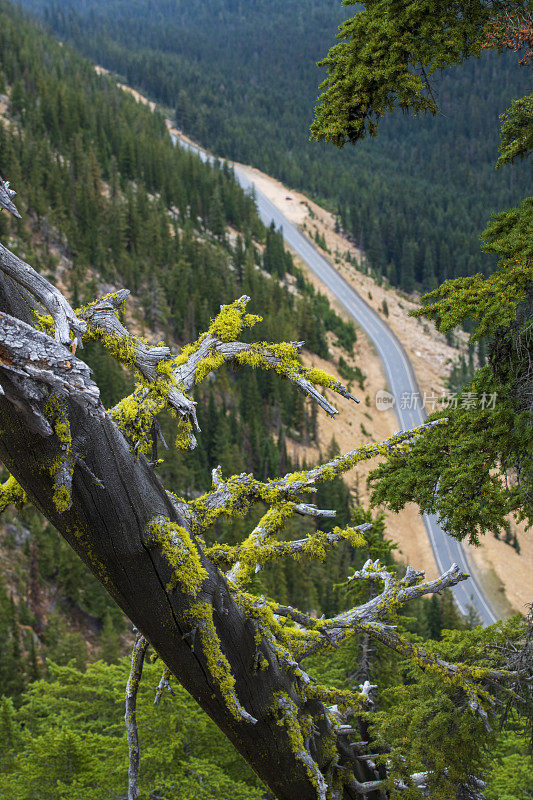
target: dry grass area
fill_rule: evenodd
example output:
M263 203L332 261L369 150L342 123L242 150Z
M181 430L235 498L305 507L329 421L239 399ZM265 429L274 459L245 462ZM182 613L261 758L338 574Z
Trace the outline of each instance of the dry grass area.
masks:
M527 613L527 608L533 601L533 528L526 532L525 523L511 525L512 532L516 532L520 546L520 554L511 546L489 534L485 536L481 547L475 548L470 546L466 547L469 558L484 586L488 584L493 589L500 604L506 601L512 610L523 613Z

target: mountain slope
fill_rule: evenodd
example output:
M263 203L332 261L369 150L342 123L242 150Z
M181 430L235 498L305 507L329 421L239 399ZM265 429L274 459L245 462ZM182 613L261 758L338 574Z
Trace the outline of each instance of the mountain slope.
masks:
M356 334L304 280L283 247L281 235L261 225L252 200L241 191L227 168L205 166L199 158L173 147L162 116L140 106L106 78L95 74L93 66L28 22L10 4L0 1L0 174L16 185L23 222L0 215L0 235L6 243L60 286L76 305L125 285L134 292L127 311L130 328L156 341L163 337L177 347L204 330L221 304L247 293L264 316L257 335L267 340L307 338L310 351L328 357L328 337L342 340L348 361ZM196 396L202 436L198 455L169 453L160 471L169 484L186 495L210 485L212 468L221 463L225 474L247 470L264 477L288 470L287 437L311 443L316 434L316 418L292 386L274 375L223 373ZM52 529L31 512L8 512L16 531L4 530L2 552L7 553L14 540L18 545L3 569L10 593L28 609L19 613L18 620L44 634L41 645L52 648L66 633L56 629L55 642L46 639L54 609L70 611L81 627L93 630L89 645L93 656L107 615L118 634L124 625L109 599ZM82 353L94 370L107 406L129 391L129 378L94 344ZM320 589L326 582L321 567L310 571L303 582L287 564L286 599L320 608L325 596ZM339 508L341 522L349 514L349 494L340 480L326 503ZM234 530L221 526L219 536L239 537L248 521L242 521ZM332 569L339 579L346 576L342 556ZM163 419L163 428L172 435L171 421ZM265 570L265 581L273 580Z
M126 81L176 111L177 126L220 155L251 164L291 185L328 201L345 229L364 250L373 268L409 292L417 285L427 289L449 277L491 270L495 260L479 252L479 235L492 211L510 208L528 189L527 175L518 166L504 174L494 172L498 143L498 115L527 90L528 77L511 56L487 55L435 79L442 110L441 117L412 120L396 115L384 121L379 138L342 152L307 141L322 72L314 65L330 48L336 27L349 12L333 0L314 0L303 7L297 0L240 3L215 0L192 4L182 0L169 2L87 0L82 5L68 0L24 0L25 6L44 15L59 37L72 41L85 54L124 77Z

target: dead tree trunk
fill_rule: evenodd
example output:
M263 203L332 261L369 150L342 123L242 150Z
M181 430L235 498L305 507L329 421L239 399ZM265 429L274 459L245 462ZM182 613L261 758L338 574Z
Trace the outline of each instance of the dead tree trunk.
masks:
M313 555L343 538L356 545L362 533L353 529L312 536L300 542L282 542L275 538L290 514L334 515L304 502L302 495L317 483L345 471L359 461L412 438L413 432L398 435L382 445L360 448L321 467L263 484L244 474L224 481L216 470L212 489L193 503L182 502L164 488L145 454L153 447L156 413L169 405L177 412L180 445L194 446L195 406L187 395L193 384L228 360L275 370L292 380L331 414L336 410L311 386L314 381L347 395L346 390L325 374L301 368L294 345L247 345L234 341L243 326L255 320L244 313L246 297L223 309L206 333L184 357L173 357L167 348L150 348L129 335L114 313L123 296L104 299L76 315L58 291L3 247L0 254L0 458L14 476L3 486L3 507L10 499L29 500L61 533L181 683L222 730L279 800L348 800L362 796L375 800L383 796L379 783L349 741L353 731L335 708L336 690L316 686L300 664L307 654L330 649L355 631L364 632L405 655L410 652L438 667L453 680L456 668L401 640L383 620L388 608L465 579L454 564L439 580L422 584L423 574L411 569L400 583L378 564L369 564L353 578L383 581L383 591L367 603L329 620L317 621L299 612L243 590L256 565L283 555ZM86 365L74 355L69 332L77 338L97 338L121 361L136 369L140 381L133 395L110 411L104 411ZM241 548L207 548L200 534L219 516L245 510L260 501L269 509ZM51 314L45 333L36 329L33 308L37 303ZM465 671L465 685L474 706L480 688ZM9 209L13 193L1 183L0 204ZM352 695L353 710L363 707L367 700L364 693ZM293 624L282 628L278 620L289 617Z

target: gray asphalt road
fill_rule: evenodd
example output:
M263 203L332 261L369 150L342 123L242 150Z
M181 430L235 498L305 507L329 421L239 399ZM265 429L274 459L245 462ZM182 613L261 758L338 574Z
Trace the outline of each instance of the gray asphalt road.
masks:
M283 229L283 235L288 245L293 248L337 298L372 341L383 363L390 392L395 401L395 409L402 431L421 425L426 415L420 402L405 402L406 398L419 397L419 391L412 367L400 343L392 331L375 312L339 274L327 259L319 253L298 228L289 221L264 194L260 192L247 175L235 165L235 175L241 186L248 191L254 190L257 206L262 220L267 226L274 220L275 226ZM439 570L445 572L455 561L463 571L471 573L462 545L443 532L434 515L424 515L424 521ZM471 605L476 609L484 626L494 623L497 619L485 594L473 576L452 589L456 603L464 615ZM196 152L205 160L213 160L205 152L180 140L182 145Z

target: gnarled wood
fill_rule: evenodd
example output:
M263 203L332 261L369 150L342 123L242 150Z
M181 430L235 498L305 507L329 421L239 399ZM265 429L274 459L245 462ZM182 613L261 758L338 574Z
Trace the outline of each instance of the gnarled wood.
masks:
M208 556L196 533L209 524L209 517L260 501L269 505L264 524L276 523L275 510L283 507L288 514L332 515L303 502L302 493L312 490L317 482L342 473L360 460L409 441L417 432L402 432L380 446L362 448L309 471L262 484L246 474L223 481L216 470L213 491L189 504L166 492L149 462L135 451L109 413L104 412L87 366L67 349L70 330L79 335L85 324L30 268L3 248L0 252L0 267L20 288L7 278L0 288L0 456L35 506L47 517L98 578L162 661L233 743L279 800L324 800L329 787L334 800L353 800L363 794L370 800L378 800L384 794L369 759L363 760L348 740L349 725L313 690L313 679L301 667L300 658L328 647L359 628L404 654L405 642L382 620L389 600L401 605L411 598L449 586L465 577L454 567L434 583L420 584L421 574L411 570L397 585L378 564L366 565L359 578L384 580L381 609L375 600L327 621L314 620L304 614L243 593L229 578L245 580L237 561L227 577ZM185 361L174 369L178 391L187 391L193 384L200 362L215 350L225 362L253 346L225 341L208 332ZM56 340L32 328L27 291L54 312ZM275 616L290 615L305 633L293 654L281 645ZM111 326L116 336L130 339L127 330L110 318L115 309L101 301L87 317L89 323ZM167 348L138 348L136 367L148 375L160 358L167 357ZM60 506L55 497L57 470L69 458L69 502ZM68 421L69 439L67 448L49 411L50 398L60 397L60 412ZM326 409L329 404L291 363L289 377ZM274 349L255 345L255 350L267 367L277 359ZM256 530L247 541L260 554L264 536ZM366 705L371 685L363 685L356 702ZM296 541L288 549L297 554L306 543ZM475 703L478 686L464 686ZM324 541L333 545L341 536L335 533ZM343 394L343 387L332 382L330 388ZM440 662L445 672L455 666ZM139 659L132 677L138 679Z

